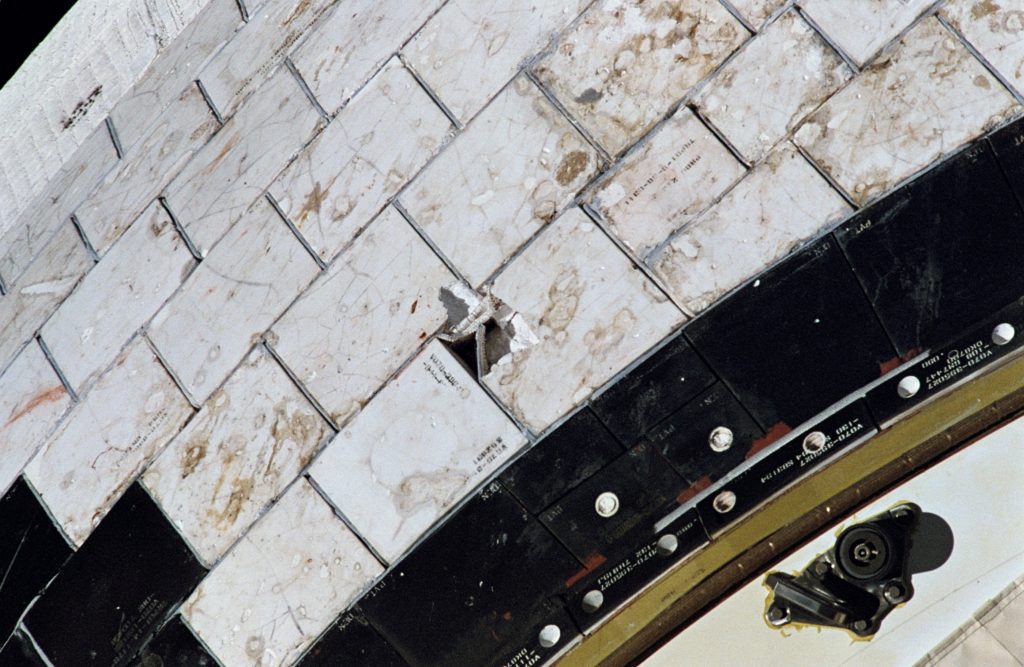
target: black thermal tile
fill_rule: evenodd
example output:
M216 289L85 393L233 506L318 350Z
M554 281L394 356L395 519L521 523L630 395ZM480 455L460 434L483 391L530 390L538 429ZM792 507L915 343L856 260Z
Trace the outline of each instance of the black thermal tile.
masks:
M1024 271L1020 271L1020 259L1024 254L1024 217L987 144L983 142L968 148L902 189L854 217L835 232L836 236L901 356L908 357L922 350L947 343L958 334L1024 294Z
M560 622L556 620L566 611L551 600L577 578L581 566L500 484L492 483L479 493L388 574L359 603L366 618L412 667L431 665L502 665L532 645L543 627ZM549 656L576 634L571 627L560 627L560 643L544 649Z
M57 665L93 665L116 666L128 664L147 640L191 592L207 572L143 488L135 483L127 491L64 567L26 617L24 623L47 657Z
M675 508L679 497L689 486L648 443L642 443L632 449L557 502L541 515L541 520L578 559L589 566L614 558L637 547L637 533L649 534L655 522Z
M30 639L23 635L20 630L12 634L5 644L0 640L1 651L0 649L0 667L46 667L47 663L41 658L32 644Z
M623 450L616 440L589 409L583 408L536 444L501 475L500 480L523 504L532 514L538 514L563 495L580 484L621 454Z
M407 667L407 664L395 650L372 626L358 608L343 614L340 618L308 651L299 663L301 667L325 667L366 665L376 667Z
M0 642L11 633L28 604L38 595L72 554L72 550L23 478L19 477L0 501Z
M674 412L715 381L715 377L681 334L660 349L596 398L591 405L594 411L624 445L631 447L664 418Z
M796 427L850 393L871 382L899 363L896 353L835 240L828 237L789 258L690 323L686 329L693 345L766 431Z
M219 664L215 659L202 645L179 615L176 615L162 627L153 639L148 642L132 663L133 667L215 667Z
M1006 177L1017 196L1020 203L1024 206L1024 118L1015 121L991 135L989 140Z

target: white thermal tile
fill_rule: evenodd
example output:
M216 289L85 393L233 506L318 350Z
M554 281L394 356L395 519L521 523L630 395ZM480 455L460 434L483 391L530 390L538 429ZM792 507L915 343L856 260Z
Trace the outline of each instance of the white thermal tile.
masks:
M351 423L342 430L311 468L312 477L357 529L387 560L394 561L453 505L484 480L526 442L525 437L443 345L435 340L391 383L384 388Z
M867 63L876 53L897 36L930 6L934 4L934 0L857 0L853 2L837 2L833 0L802 0L800 4L815 23L859 65Z
M951 0L942 7L941 13L978 51L1018 92L1024 91L1024 5L1004 0Z

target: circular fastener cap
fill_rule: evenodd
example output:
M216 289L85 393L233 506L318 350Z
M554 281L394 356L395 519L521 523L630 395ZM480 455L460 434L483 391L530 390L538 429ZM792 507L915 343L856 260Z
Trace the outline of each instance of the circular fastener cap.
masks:
M657 541L656 545L658 554L664 556L670 555L676 551L679 545L677 537L672 534L667 534L660 537Z
M912 397L917 394L921 386L921 382L916 376L910 375L900 380L897 386L897 391L900 397L905 399Z
M786 609L772 605L768 610L766 615L768 622L774 626L780 626L786 624L789 619L789 613Z
M736 494L731 491L725 490L718 494L713 501L712 505L716 511L723 514L727 513L733 509L737 500Z
M808 454L814 454L821 451L827 443L827 438L823 432L819 431L813 431L804 438L802 447L804 452Z
M620 505L619 500L616 494L612 492L604 492L599 495L595 501L595 510L598 515L605 518L609 518L617 513Z
M598 590L591 590L585 594L582 600L582 607L585 612L590 613L594 613L602 606L604 601L603 594Z
M894 603L899 602L904 597L903 589L897 584L889 584L883 591L884 596L889 602Z
M1000 346L1008 344L1015 337L1015 329L1010 323L1000 323L994 328L991 336L993 343Z
M550 624L543 627L540 632L538 637L540 645L544 648L549 648L557 644L561 636L561 632L559 626L552 624Z
M732 446L734 439L733 431L727 427L723 426L718 426L712 430L709 436L709 445L712 450L716 452L723 452L727 450Z
M863 632L867 630L868 626L868 622L864 620L857 620L853 625L854 630L857 632Z

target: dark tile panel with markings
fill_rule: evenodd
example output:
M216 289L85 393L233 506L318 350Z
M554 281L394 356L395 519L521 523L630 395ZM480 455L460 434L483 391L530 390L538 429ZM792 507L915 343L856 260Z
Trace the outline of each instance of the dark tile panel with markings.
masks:
M127 491L65 566L26 616L24 623L46 656L56 665L89 665L118 666L128 664L142 646L195 587L207 572L144 489L136 482Z
M407 667L407 663L367 620L360 609L356 608L344 614L317 641L307 652L299 663L303 667L330 667L350 665L371 665L375 667Z
M72 550L23 478L19 477L0 501L0 643L10 635L22 614L29 604L43 589L72 554Z
M828 236L775 267L688 325L686 332L697 349L764 429L793 428L852 392L880 377L898 363L895 350L837 244Z
M47 664L39 654L29 638L20 630L15 632L8 638L5 644L0 641L0 664L4 667L47 667Z
M996 155L999 163L1010 185L1016 194L1021 205L1024 205L1024 117L993 133L988 140Z
M1020 258L1024 256L1024 217L988 145L984 141L963 151L909 185L851 219L835 233L899 353L907 358L918 351L947 343L959 333L1024 294L1024 271L1020 270Z
M215 659L203 646L192 631L179 615L174 615L144 647L132 663L132 667L216 667L220 664Z
M517 655L543 648L542 660L576 636L575 628L558 622L566 611L551 600L564 591L581 569L577 561L500 485L492 482L387 575L359 603L368 620L413 667L429 665L506 665ZM545 647L538 643L541 631L550 626L558 627L558 640Z

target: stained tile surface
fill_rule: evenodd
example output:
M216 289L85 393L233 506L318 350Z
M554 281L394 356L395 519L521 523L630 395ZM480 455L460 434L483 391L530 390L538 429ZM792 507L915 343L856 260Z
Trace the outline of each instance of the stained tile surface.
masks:
M859 204L892 188L895 184L997 124L1018 106L1008 91L933 17L922 21L878 60L808 117L795 134L795 140Z
M138 474L182 426L192 413L192 409L143 339L137 338L118 358L112 368L101 377L26 468L25 474L65 532L77 544L81 544Z
M154 202L66 300L42 328L41 335L73 389L79 392L87 382L110 363L133 333L156 313L196 263L166 212L159 204Z
M715 0L675 0L654 4L643 4L625 0L602 0L591 7L578 25L561 37L552 54L536 65L534 70L543 82L609 153L616 154L638 139L696 84L737 48L748 35L746 29Z
M502 91L453 143L412 182L410 192L402 197L402 203L425 232L473 285L481 284L514 251L570 203L574 195L596 171L598 160L596 152L528 79L521 75Z
M287 216L318 255L326 261L335 256L384 206L400 187L422 167L444 140L452 125L396 57L391 60L272 185L269 190Z
M274 349L339 425L358 412L373 392L444 322L446 316L438 296L440 289L455 282L455 277L392 206L388 208L376 220L275 324L272 333Z
M859 65L867 64L884 45L897 36L932 4L932 0L864 0L860 2L837 4L828 0L806 0L800 4L813 20Z
M394 381L386 386L334 440L311 468L312 477L364 537L390 562L402 554L421 533L525 444L525 438L461 366L459 361L436 341L425 348Z
M1024 87L1024 17L1020 8L1013 9L1013 3L987 2L983 0L952 0L942 6L941 15L969 41L1019 93Z
M540 431L585 398L617 371L671 331L683 318L681 312L629 261L604 233L577 208L573 208L552 224L496 278L492 293L523 316L540 341L536 344L499 360L484 377L485 384L532 430Z
M203 581L183 606L183 616L223 664L292 664L316 638L381 571L381 567L305 479L300 479L211 573Z
M297 475L332 432L324 421L265 350L256 348L222 388L218 390L147 471L142 481L206 564L212 564L236 541Z

